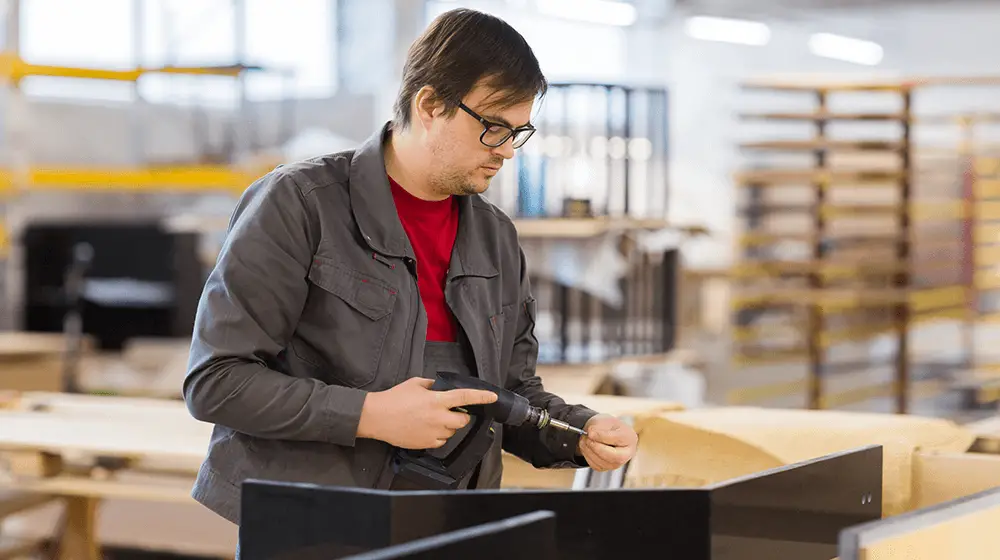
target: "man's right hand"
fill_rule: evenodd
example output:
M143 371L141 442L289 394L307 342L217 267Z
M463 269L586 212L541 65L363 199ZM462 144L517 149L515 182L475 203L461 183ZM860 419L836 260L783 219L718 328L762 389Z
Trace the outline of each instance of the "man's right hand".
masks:
M433 379L411 378L385 391L367 393L358 428L358 437L381 440L398 447L408 449L431 449L443 446L450 437L470 421L470 415L450 410L457 407L493 403L498 395L489 391L469 389L457 389L446 391L434 391L430 389Z

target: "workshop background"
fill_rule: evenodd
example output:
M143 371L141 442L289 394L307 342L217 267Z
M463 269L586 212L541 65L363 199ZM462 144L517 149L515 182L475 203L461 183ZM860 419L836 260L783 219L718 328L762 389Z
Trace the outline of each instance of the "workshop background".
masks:
M486 196L516 219L538 299L539 374L551 391L609 412L663 419L694 409L747 411L744 421L711 429L751 441L783 464L842 446L881 442L886 419L918 422L903 437L914 449L935 449L943 429L976 434L956 451L980 461L920 482L938 489L937 502L1000 485L998 454L1000 382L1000 275L1000 33L1000 5L982 0L738 0L7 0L0 2L0 213L3 297L0 301L0 558L231 558L237 531L187 496L210 429L190 418L179 400L194 312L238 195L255 179L279 163L355 147L389 118L406 49L436 14L462 5L501 15L528 39L552 85L533 122L540 130L497 177ZM672 464L656 454L682 454L699 440L644 430L632 483L709 479L705 466ZM559 487L573 484L574 472L539 471L508 456L505 487ZM791 409L812 419L782 423L789 439L745 436L767 410ZM844 416L824 416L829 409L872 421L824 449L821 435L844 428ZM898 504L915 508L908 475Z

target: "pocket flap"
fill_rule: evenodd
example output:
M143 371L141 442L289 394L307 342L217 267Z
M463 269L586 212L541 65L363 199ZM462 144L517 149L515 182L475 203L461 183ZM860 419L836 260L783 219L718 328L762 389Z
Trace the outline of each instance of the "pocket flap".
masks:
M342 266L326 259L314 258L308 274L309 280L317 286L335 295L352 307L372 320L382 319L392 311L397 292L383 280Z

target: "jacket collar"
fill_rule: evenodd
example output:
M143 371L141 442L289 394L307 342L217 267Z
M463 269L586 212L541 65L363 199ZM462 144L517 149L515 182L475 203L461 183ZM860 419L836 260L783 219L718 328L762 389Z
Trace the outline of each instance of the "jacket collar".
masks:
M389 184L384 162L384 143L390 133L390 124L388 121L381 129L367 139L354 153L351 163L349 191L353 215L362 236L373 250L390 256L415 258L414 253L399 219ZM494 212L492 206L486 203L477 195L457 197L459 209L459 227L452 259L451 276L466 275L490 277L498 275L496 263L499 257L495 233L487 232L487 228L497 230L497 219L493 216L486 217L482 211Z

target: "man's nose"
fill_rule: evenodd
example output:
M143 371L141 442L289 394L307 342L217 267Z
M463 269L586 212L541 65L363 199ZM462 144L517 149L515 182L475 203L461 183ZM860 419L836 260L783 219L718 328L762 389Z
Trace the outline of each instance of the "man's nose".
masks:
M493 153L499 155L505 159L511 159L514 157L513 138L510 138L505 142L492 150Z

